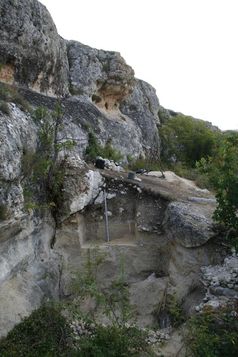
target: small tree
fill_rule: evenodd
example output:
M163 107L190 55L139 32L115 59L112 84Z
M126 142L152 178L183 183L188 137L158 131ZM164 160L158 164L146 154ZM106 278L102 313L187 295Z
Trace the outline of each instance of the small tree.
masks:
M212 184L216 192L216 197L218 205L214 213L214 220L225 227L229 231L233 231L233 233L238 234L238 134L235 133L231 135L225 136L218 147L216 155L213 157L206 160L202 159L197 166L201 171L207 173Z
M236 136L230 136L225 139L218 152L218 156L212 164L212 166L216 166L215 169L218 175L213 177L214 186L216 190L216 198L218 203L218 207L215 211L214 216L215 220L219 222L224 224L226 227L235 229L238 233L238 217L237 213L238 207L238 135Z
M191 117L180 114L170 119L161 127L160 132L162 144L162 159L165 161L171 161L171 159L181 162L189 166L194 167L196 162L203 157L207 157L212 154L213 148L215 143L215 139L220 135L207 126L207 123L201 120L197 120Z

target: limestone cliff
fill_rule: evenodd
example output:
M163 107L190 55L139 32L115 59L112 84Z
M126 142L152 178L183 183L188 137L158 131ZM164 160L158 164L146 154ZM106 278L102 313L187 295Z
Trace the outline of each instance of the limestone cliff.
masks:
M0 321L0 335L5 334L16 323L46 299L58 299L69 294L72 273L82 269L88 250L93 244L106 253L106 260L99 274L102 283L108 284L118 272L122 255L125 261L126 280L129 285L131 300L137 309L138 321L141 325L151 325L158 322L158 309L167 293L176 293L181 301L188 297L187 310L193 307L201 295L202 287L199 281L200 267L220 260L220 253L215 250L210 240L214 235L211 218L215 203L213 196L208 191L198 189L193 183L179 178L168 172L165 179L148 176L143 177L141 182L128 180L126 173L104 172L87 165L84 160L85 150L88 144L89 131L93 131L102 145L111 140L114 147L122 153L125 162L129 156L136 158L140 156L153 157L159 155L160 142L158 129L161 113L171 115L160 106L154 89L149 84L135 78L133 70L118 53L93 49L78 42L63 40L58 34L55 26L46 8L36 0L0 0L0 98ZM53 165L64 168L58 187L58 202L46 200L47 191L45 181L38 175L31 177L35 159L47 154ZM110 235L111 241L107 245L104 241L103 204L103 190L105 190L108 202ZM62 113L56 117L54 112L43 129L43 117L36 119L36 108L43 107L52 113L60 99ZM42 135L47 135L52 129L51 152L42 152ZM70 149L63 145L69 138L76 144ZM24 100L28 101L28 107L24 107ZM31 194L31 204L26 205Z
M38 92L49 96L74 98L69 103L72 120L77 122L78 132L83 121L91 125L103 144L110 138L114 146L125 154L134 156L155 155L159 153L159 137L157 131L159 104L155 91L150 85L135 79L133 69L125 63L119 53L93 49L78 42L72 41L67 42L60 37L50 15L45 7L36 0L13 1L9 0L5 1L0 0L0 35L1 39L0 50L0 81L12 84ZM87 142L87 136L82 129L81 135ZM119 135L115 135L115 130L121 131Z
M68 64L65 41L58 35L56 28L48 11L42 4L37 1L21 0L0 1L0 36L1 40L0 47L0 56L1 70L0 79L5 82L15 84L24 85L38 91L51 95L64 95L68 93Z

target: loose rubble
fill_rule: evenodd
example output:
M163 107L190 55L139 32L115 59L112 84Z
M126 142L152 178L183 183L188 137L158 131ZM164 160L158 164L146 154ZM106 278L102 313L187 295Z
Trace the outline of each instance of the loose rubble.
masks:
M206 294L204 298L202 303L196 306L195 310L198 312L202 311L206 307L211 307L215 309L229 305L231 305L238 301L238 255L234 251L233 254L226 257L222 265L208 266L201 268L202 274L202 282L206 289Z
M70 326L73 332L73 336L77 342L81 337L93 337L95 333L96 329L96 325L93 323L87 322L82 319L76 319L76 320L71 321ZM143 332L145 332L147 336L145 342L149 345L161 344L161 343L166 341L170 339L171 330L170 326L169 328L154 330L146 328L138 328ZM130 328L136 327L136 325L127 323L125 323L125 327L129 329ZM106 325L102 323L101 327L106 327Z
M75 319L77 320L73 320L70 324L71 329L72 329L75 340L79 340L81 337L86 336L90 337L94 335L96 326L94 323L90 323L85 321L82 319Z

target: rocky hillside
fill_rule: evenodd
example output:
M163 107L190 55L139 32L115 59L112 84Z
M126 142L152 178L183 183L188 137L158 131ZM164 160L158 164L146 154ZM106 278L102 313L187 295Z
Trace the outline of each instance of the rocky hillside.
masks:
M59 36L52 19L46 8L36 0L0 0L0 235L0 334L4 335L23 317L39 306L47 299L61 299L71 294L70 282L74 273L82 270L89 250L96 248L105 255L105 261L98 273L98 280L107 287L119 273L122 256L125 266L125 278L129 287L131 303L136 307L138 325L145 326L164 325L166 297L175 295L188 315L198 305L205 291L200 279L200 266L221 262L222 253L213 242L212 212L215 206L215 199L209 191L199 189L190 181L182 179L170 172L165 172L165 178L154 176L142 176L141 181L129 180L125 171L100 170L85 163L85 152L92 132L102 146L110 142L115 150L120 151L124 164L131 158L145 157L150 158L159 157L160 149L159 127L160 119L173 114L161 107L154 89L147 83L135 78L133 70L118 53L94 49L75 41L66 41ZM105 196L108 204L110 242L105 242L104 213Z

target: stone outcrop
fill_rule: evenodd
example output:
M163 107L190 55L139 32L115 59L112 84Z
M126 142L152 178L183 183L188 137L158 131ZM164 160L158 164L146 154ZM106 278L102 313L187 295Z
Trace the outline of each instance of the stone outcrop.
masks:
M14 103L8 104L9 108L9 115L1 113L0 130L0 180L1 184L0 191L0 202L5 204L9 216L13 216L16 217L21 216L23 205L23 190L20 183L22 174L22 170L23 156L29 152L34 152L37 144L37 138L36 127L31 117L18 108Z
M100 107L110 110L116 110L118 107L121 100L127 96L131 92L135 80L134 77L134 72L132 68L126 64L124 60L119 53L94 49L75 41L68 41L67 46L70 71L71 94L85 95L93 100L92 101Z
M135 79L133 70L117 52L99 50L91 48L75 41L65 41L58 34L51 17L46 8L36 0L32 1L28 0L20 1L2 1L0 3L0 34L1 38L0 51L0 81L36 91L51 96L63 97L73 95L73 99L68 105L74 107L74 120L82 120L87 127L93 129L103 145L110 139L115 147L120 150L126 159L126 153L133 157L158 155L160 143L157 127L159 120L158 112L160 105L154 89L148 83ZM119 135L115 136L115 131L119 131Z
M26 86L40 92L50 95L64 95L68 93L68 62L65 41L58 35L55 24L45 6L36 0L0 0L0 36L1 40L0 47L0 80L7 83Z
M130 96L126 97L120 106L122 113L133 119L143 134L142 137L142 143L145 151L152 159L156 159L158 156L160 143L158 131L158 127L160 123L160 121L158 113L160 105L155 90L152 86L145 82L141 80L136 80L134 87Z

